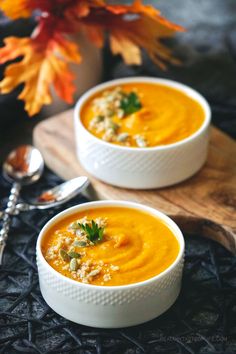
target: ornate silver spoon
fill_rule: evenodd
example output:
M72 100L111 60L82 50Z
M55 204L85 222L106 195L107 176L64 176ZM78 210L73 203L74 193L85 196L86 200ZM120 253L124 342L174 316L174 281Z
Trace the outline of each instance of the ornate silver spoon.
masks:
M3 253L5 248L10 226L10 216L14 213L19 195L20 190L21 186L31 184L37 181L41 177L43 170L44 166L44 162L41 153L37 149L32 146L28 145L21 145L16 149L11 152L7 157L3 165L3 174L5 178L9 181L13 183L8 201L7 206L3 214L3 221L2 228L0 231L0 264L2 264Z
M36 199L32 200L28 203L21 203L17 204L14 213L15 215L22 211L27 211L31 210L38 209L42 210L54 207L62 204L68 201L74 197L87 187L89 183L89 179L85 176L82 176L69 180L43 193L38 197Z

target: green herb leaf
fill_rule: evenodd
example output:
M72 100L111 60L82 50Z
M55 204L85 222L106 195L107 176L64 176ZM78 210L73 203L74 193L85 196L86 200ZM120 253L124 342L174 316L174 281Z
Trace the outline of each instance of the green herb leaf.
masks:
M99 227L97 223L93 220L91 222L91 227L88 223L84 224L79 224L79 225L84 232L85 232L87 237L92 243L96 243L102 240L104 231L104 227Z
M120 108L124 111L125 115L128 115L133 113L141 109L142 107L142 105L137 94L134 92L129 92L131 93L127 93L123 94L123 97L120 103Z

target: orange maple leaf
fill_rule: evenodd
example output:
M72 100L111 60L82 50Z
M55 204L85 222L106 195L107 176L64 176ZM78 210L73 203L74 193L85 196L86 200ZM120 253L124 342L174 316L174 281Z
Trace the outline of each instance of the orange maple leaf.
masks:
M171 50L166 47L162 42L163 38L171 37L178 31L183 31L185 28L172 23L161 16L160 12L152 6L148 5L143 5L141 0L135 0L132 5L109 5L103 4L102 9L97 7L91 8L90 13L87 17L82 20L89 36L93 28L99 38L96 38L95 44L102 42L102 32L107 30L110 35L110 43L111 49L114 54L120 54L128 65L133 64L139 65L141 62L141 48L145 49L153 61L165 70L167 61L177 65L178 61L173 57ZM96 30L100 27L100 33ZM127 16L126 20L123 16Z
M17 19L21 17L23 18L30 17L32 12L32 11L29 0L13 0L15 1L9 0L0 0L0 9L4 12L6 16L12 19Z
M25 100L25 108L31 116L37 113L43 105L52 103L51 86L53 86L58 96L68 103L73 103L73 94L75 90L73 83L74 76L69 69L68 62L80 63L81 58L78 52L77 46L73 43L58 35L57 37L50 40L45 47L38 43L32 38L20 38L10 37L5 40L5 47L0 49L0 65L5 62L22 56L23 58L21 61L11 64L5 69L5 77L0 83L0 89L1 93L5 94L10 92L20 84L25 83L24 87L18 98Z
M103 47L105 34L108 33L112 52L121 55L127 64L142 64L141 49L146 50L152 60L162 68L166 67L167 62L174 63L179 63L173 56L171 51L162 42L162 38L171 37L177 30L182 32L183 28L174 24L162 17L159 11L152 6L143 4L141 0L134 0L131 5L108 5L105 0L14 0L14 7L11 0L0 0L0 8L5 14L13 19L30 16L33 10L40 8L41 12L38 21L39 23L31 38L25 38L19 39L12 37L5 39L5 47L0 48L0 64L17 58L21 58L19 62L9 65L5 71L5 77L0 83L0 93L8 93L20 84L24 83L24 88L18 98L25 100L25 107L30 115L37 113L44 104L50 104L52 100L50 89L52 85L60 98L64 99L67 103L72 103L75 88L72 82L74 77L69 68L69 62L80 63L81 59L76 44L66 39L64 34L71 34L84 31L88 37L97 47Z

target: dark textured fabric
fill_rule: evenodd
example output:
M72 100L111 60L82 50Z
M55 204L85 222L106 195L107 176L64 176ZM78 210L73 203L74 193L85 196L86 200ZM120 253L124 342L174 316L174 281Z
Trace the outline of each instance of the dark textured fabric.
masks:
M166 72L159 70L145 55L143 65L139 67L126 67L119 58L112 58L109 51L105 49L104 80L125 76L142 75L154 76L170 78L187 84L200 91L210 102L213 113L213 123L233 137L236 138L236 18L236 0L174 0L170 1L162 0L146 2L156 5L169 19L186 27L187 32L178 34L175 40L171 41L170 46L182 61L182 65L178 67L169 66ZM12 94L0 96L0 143L9 145L8 140L19 140L11 130L22 127L22 139L30 141L32 129L41 117L35 118L29 123L26 114L23 109L23 103L16 100L18 90ZM28 35L34 27L34 20L23 20L12 23L0 17L0 44L6 36L13 35L21 36ZM0 68L0 77L4 69ZM124 4L131 2L123 0Z
M209 353L232 354L236 352L236 258L220 246L211 241L203 239L198 234L195 238L186 235L186 260L181 294L172 308L158 318L146 324L128 329L112 330L100 330L71 323L53 312L45 303L39 290L37 272L35 261L35 244L39 230L59 209L46 212L30 212L14 218L4 260L4 264L0 272L0 354L33 353L119 354L162 353L170 354L185 353ZM176 0L170 1L162 0L156 1L151 2L160 7L165 15L189 28L187 34L181 34L171 43L177 54L183 61L183 67L169 67L167 72L162 72L153 65L148 58L144 56L144 64L139 68L125 66L120 59L111 57L106 47L104 54L104 80L122 76L143 75L163 76L181 81L197 89L207 97L213 110L213 123L235 138L236 136L236 5L235 0ZM32 128L41 117L29 120L23 109L23 103L16 101L16 92L10 95L0 96L0 152L5 151L20 142L30 141ZM34 25L33 21L19 21L14 25L2 18L0 22L0 42L7 35L24 35L30 33ZM23 195L36 194L60 182L59 178L49 171L45 171L43 179L35 185L24 190ZM10 187L0 176L0 209L5 206ZM62 208L84 202L85 198L77 198Z
M39 290L37 270L35 259L35 245L38 234L43 225L57 212L69 206L85 202L84 198L78 197L61 208L43 212L28 212L14 218L0 274L0 353L8 354L23 353L45 353L116 354L164 353L168 354L187 353L224 353L233 354L236 349L235 335L236 331L236 258L217 243L201 238L198 234L195 238L185 235L186 247L186 260L184 271L182 291L176 303L164 314L158 318L145 324L128 329L106 330L91 328L75 324L62 318L51 310L44 301ZM40 182L23 190L23 197L37 195L43 190L60 183L60 179L51 172L46 170ZM9 184L0 177L0 194L2 198L1 207L5 204L10 188Z

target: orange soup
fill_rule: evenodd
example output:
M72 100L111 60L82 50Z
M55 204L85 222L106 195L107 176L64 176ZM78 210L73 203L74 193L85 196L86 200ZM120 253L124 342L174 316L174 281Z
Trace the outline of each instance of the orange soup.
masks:
M181 91L161 84L143 83L130 83L109 88L98 93L89 99L82 108L81 113L81 120L86 129L95 136L105 141L115 144L132 147L151 147L170 144L180 141L190 136L198 130L203 123L205 115L202 106L196 101Z
M144 212L134 209L119 207L103 207L79 212L71 216L66 217L48 230L44 237L42 244L42 251L45 258L50 265L57 271L65 276L80 282L107 286L124 285L139 282L153 277L167 269L175 260L179 252L179 243L170 228L162 221L156 217Z

